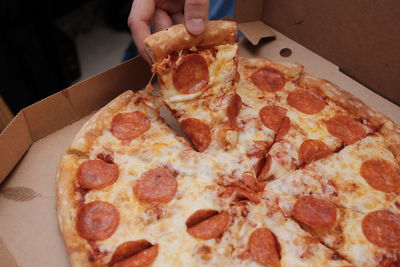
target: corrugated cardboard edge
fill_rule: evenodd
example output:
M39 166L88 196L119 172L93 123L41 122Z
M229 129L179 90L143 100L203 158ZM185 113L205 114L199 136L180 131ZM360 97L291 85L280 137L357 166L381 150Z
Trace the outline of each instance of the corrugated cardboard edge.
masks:
M137 57L113 68L50 96L20 111L17 115L0 135L0 146L2 149L0 152L0 183L4 180L28 149L32 143L45 136L74 122L96 110L110 101L122 92L129 89L135 91L141 89L148 83L151 73L148 65L141 57ZM109 90L109 88L114 88L114 90Z
M260 0L237 0L236 4L235 13L235 20L238 24L238 28L242 33L253 45L257 45L261 39L266 38L270 38L275 37L275 34L262 20L264 4L264 1Z

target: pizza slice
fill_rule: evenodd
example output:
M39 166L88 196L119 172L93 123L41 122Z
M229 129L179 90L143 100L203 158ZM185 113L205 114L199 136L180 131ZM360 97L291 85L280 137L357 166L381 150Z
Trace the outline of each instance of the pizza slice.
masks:
M301 86L293 87L284 92L280 92L281 106L287 110L288 122L281 127L281 132L267 155L267 163L260 176L260 179L274 178L279 177L291 171L336 152L348 145L352 144L365 137L374 133L383 125L385 121L382 115L372 110L359 100L351 96L352 101L350 101L350 94L337 87L330 83L318 78L312 77L308 74L303 74L300 82ZM347 105L342 104L342 99L347 96ZM314 84L307 82L313 78Z
M240 104L235 97L234 83L237 70L237 30L235 22L225 21L209 21L205 32L198 36L194 36L188 33L184 25L175 25L167 29L152 35L145 39L146 50L154 63L151 71L157 74L164 101L182 128L199 152L210 151L216 151L222 149L230 150L236 145L237 135L234 123Z
M279 99L277 92L292 86L298 81L303 69L301 65L283 62L275 62L263 59L239 58L239 73L236 91L242 102L241 108L237 118L237 123L239 130L239 143L241 148L248 157L252 164L255 173L258 177L265 164L265 156L273 143L275 138L281 127L282 122L286 121L286 109L277 105Z
M331 84L322 84L321 78L319 90L307 83L309 75L302 73L303 69L300 65L289 63L272 62L264 59L239 59L239 72L240 76L237 88L237 94L241 97L243 104L237 120L240 130L240 143L253 163L255 171L261 181L270 178L276 178L318 159L325 157L339 150L344 146L352 143L374 132L382 123L375 112L371 111L368 115L349 111L334 102L329 97L335 98L327 93L332 91L345 93ZM352 107L356 105L354 101L347 106ZM370 118L371 122L365 119Z
M378 210L368 213L363 213L339 206L329 199L314 195L303 195L292 198L283 198L279 195L276 195L279 205L284 211L285 215L292 218L306 231L310 233L328 247L337 252L336 256L347 260L357 266L397 266L400 262L400 215L387 210Z
M378 132L344 148L339 152L314 162L301 169L297 170L267 184L265 194L273 197L286 216L292 217L306 230L319 238L324 244L338 252L343 257L358 266L397 266L399 262L400 236L399 196L400 186L400 170L398 158L399 132L393 126L393 122L387 121Z
M197 154L180 138L175 135L162 120L154 109L148 105L151 97L143 92L136 94L128 91L117 98L94 115L82 128L61 161L57 177L57 207L60 227L73 266L111 266L142 265L165 266L166 262L173 266L188 266L201 259L189 256L203 246L215 247L215 238L223 233L228 226L230 214L219 205L219 199L207 160L199 161ZM212 256L215 261L230 262L226 257L213 250Z
M330 156L315 162L302 169L293 172L280 178L279 180L269 183L267 187L277 194L281 195L281 199L293 199L299 195L315 195L330 199L337 205L360 212L370 212L376 210L384 209L397 213L400 208L400 169L399 164L391 151L385 146L384 139L381 135L375 134L345 148L339 152ZM286 201L289 203L293 201Z
M294 221L283 214L270 199L263 199L263 201L257 204L250 202L236 201L231 203L232 224L224 234L220 242L220 246L226 249L231 255L235 266L325 266L352 266L349 262L340 257L337 253L320 243L320 241L305 231Z

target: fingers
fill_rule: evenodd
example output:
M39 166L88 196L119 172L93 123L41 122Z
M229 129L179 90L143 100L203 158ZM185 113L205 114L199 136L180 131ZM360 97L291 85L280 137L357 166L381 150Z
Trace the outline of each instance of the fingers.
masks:
M128 25L131 31L131 35L140 54L149 64L151 64L151 60L145 51L144 46L144 39L150 35L150 30L148 26L152 17L153 17L155 10L155 4L154 0L136 0L133 1L130 14L128 18Z
M171 16L174 24L183 24L184 22L184 17L183 13L174 13L176 14L172 14Z
M207 22L209 2L208 0L182 0L174 2L157 2L159 7L160 8L156 8L156 0L134 0L128 20L128 25L131 31L132 39L133 39L140 54L149 64L151 64L151 60L145 51L144 44L144 39L151 34L148 24L152 23L153 33L164 29L174 24L185 22L186 27L189 32L194 35L200 34L205 30ZM183 1L185 1L184 8L184 15L181 13Z
M205 30L208 16L209 1L207 0L186 0L185 3L184 10L185 24L187 29L190 33L194 35L198 35L200 34Z
M173 25L173 22L171 18L167 13L167 12L161 9L157 8L151 21L152 31L153 32L157 32L167 28Z

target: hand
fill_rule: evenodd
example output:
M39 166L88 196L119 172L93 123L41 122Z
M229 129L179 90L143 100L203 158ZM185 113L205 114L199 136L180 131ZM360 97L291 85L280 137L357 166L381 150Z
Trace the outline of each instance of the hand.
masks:
M144 39L151 34L149 24L151 24L152 33L160 31L173 25L174 24L184 23L189 32L194 35L199 35L205 30L208 16L208 12L209 0L134 0L132 4L131 11L128 20L128 25L131 31L132 39L133 39L140 54L149 64L151 64L151 60L144 50Z

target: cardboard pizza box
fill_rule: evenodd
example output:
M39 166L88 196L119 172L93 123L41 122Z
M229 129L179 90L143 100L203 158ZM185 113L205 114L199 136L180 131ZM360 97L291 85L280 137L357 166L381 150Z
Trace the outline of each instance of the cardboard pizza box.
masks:
M252 37L262 32L260 24L268 25L277 30L311 50L317 53L338 66L341 71L380 95L400 105L399 75L400 71L400 54L398 50L400 46L400 1L395 0L381 1L370 0L354 1L331 0L327 1L313 0L298 0L294 1L272 0L237 0L235 20L240 23L252 24L256 27L247 27L252 33Z
M81 127L94 112L126 89L139 90L147 84L151 75L149 67L141 58L135 58L53 95L22 110L0 135L0 266L62 266L68 266L69 264L63 241L58 229L55 206L55 178L60 157ZM339 67L277 31L273 28L269 28L263 19L255 19L254 14L262 15L263 11L258 4L265 4L260 0L238 1L238 7L241 12L237 12L236 17L240 28L250 41L244 38L240 42L240 55L246 57L260 57L280 61L296 62L305 66L305 70L329 80L344 88L361 99L373 108L391 118L400 125L400 107L376 94L340 71Z

